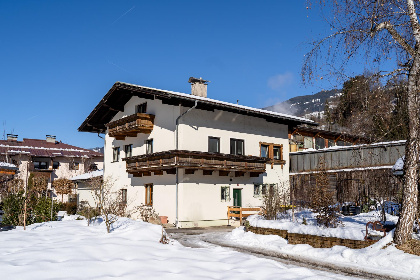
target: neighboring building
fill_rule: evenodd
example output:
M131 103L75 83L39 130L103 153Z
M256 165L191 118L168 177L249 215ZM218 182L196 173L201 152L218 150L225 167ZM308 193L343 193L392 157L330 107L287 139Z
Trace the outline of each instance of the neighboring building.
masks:
M350 135L346 133L334 132L313 127L303 126L304 125L289 130L290 152L294 152L303 151L309 149L319 149L330 148L336 146L349 146L359 144L367 144L371 142L364 137L358 136Z
M80 206L96 207L98 201L95 193L90 184L91 179L98 179L103 180L103 169L100 170L92 171L75 176L70 178L74 183L77 205Z
M153 206L160 216L168 216L170 222L180 227L205 226L227 224L227 206L258 206L262 205L261 196L269 186L277 186L288 192L289 168L289 150L288 131L302 124L315 125L311 120L215 100L207 98L207 82L201 79L189 78L192 85L192 94L179 93L119 82L115 83L79 128L79 131L99 133L105 133L105 158L104 179L110 178L115 181L114 186L127 201L128 208L144 204Z
M9 134L6 140L0 140L0 160L14 164L18 169L14 178L20 178L26 183L30 173L38 174L42 174L48 178L48 190L51 191L51 184L55 179L62 178L69 178L86 172L90 170L103 169L103 154L94 151L73 146L56 141L55 136L47 135L46 140L32 139L23 139L23 141L18 141L18 136Z
M379 201L383 200L392 201L397 201L401 194L402 186L402 180L394 175L402 175L403 163L401 158L405 153L405 140L386 142L348 146L337 146L317 150L309 149L304 151L294 152L290 153L290 182L293 193L293 204L303 204L309 201L312 193L316 186L320 172L326 171L329 179L330 190L334 195L334 200L342 204L348 203L356 205L360 205L369 202L371 198Z

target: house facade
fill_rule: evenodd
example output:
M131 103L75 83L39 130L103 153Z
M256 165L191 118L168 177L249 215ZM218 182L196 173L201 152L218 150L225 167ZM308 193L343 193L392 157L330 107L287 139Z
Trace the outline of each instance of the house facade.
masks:
M52 193L56 197L52 184L55 179L61 178L65 178L69 179L74 176L82 174L91 169L103 169L103 154L98 152L73 146L57 141L55 136L47 135L45 140L41 139L28 139L24 138L22 141L18 141L18 135L8 135L7 140L0 140L0 160L12 164L16 167L14 178L22 179L26 187L26 184L31 173L35 175L41 175L48 178L48 191ZM64 200L68 200L67 195Z
M207 98L206 80L191 78L192 94L179 93L117 82L109 91L79 128L79 131L105 133L105 155L104 179L112 181L115 188L120 191L129 208L144 204L152 206L159 215L168 217L168 221L179 227L207 226L227 224L227 206L262 206L261 197L269 187L277 187L287 192L289 176L289 150L288 131L301 124L315 124L310 120L215 100Z

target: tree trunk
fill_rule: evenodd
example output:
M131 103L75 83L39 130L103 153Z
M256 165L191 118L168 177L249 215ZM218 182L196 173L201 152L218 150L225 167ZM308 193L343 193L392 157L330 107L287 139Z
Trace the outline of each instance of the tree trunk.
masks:
M419 149L419 132L420 128L419 123L419 114L418 93L420 73L420 55L418 54L414 59L413 64L409 72L407 100L409 119L409 139L407 139L406 147L404 168L405 172L404 178L402 207L394 238L394 242L399 245L407 242L412 238L413 226L417 211L418 187L418 171Z

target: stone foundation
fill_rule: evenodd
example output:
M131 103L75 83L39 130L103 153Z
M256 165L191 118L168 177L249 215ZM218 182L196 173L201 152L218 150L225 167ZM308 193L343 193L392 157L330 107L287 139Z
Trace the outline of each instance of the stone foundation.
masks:
M327 237L305 234L294 233L290 233L286 230L275 229L267 228L263 228L248 226L246 230L257 234L268 235L277 235L283 238L288 240L289 244L306 244L310 245L315 248L330 248L337 245L344 246L353 249L359 249L367 247L377 242L378 241L371 241L357 240L345 239L333 237Z

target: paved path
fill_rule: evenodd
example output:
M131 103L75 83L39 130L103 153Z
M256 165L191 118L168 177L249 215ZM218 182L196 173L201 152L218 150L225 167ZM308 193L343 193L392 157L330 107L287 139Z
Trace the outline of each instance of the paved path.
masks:
M324 262L320 262L309 258L298 257L273 251L263 250L256 248L246 246L242 246L224 242L222 237L226 233L232 231L235 227L223 226L221 227L195 228L187 229L166 229L167 233L169 233L171 238L178 240L183 245L187 247L198 248L206 248L214 246L219 246L232 249L239 252L253 255L258 257L271 259L287 265L294 266L304 267L312 270L316 270L324 272L329 274L324 276L329 276L330 273L334 274L339 278L331 277L337 279L378 279L391 280L402 279L362 270ZM344 276L341 278L338 276Z

